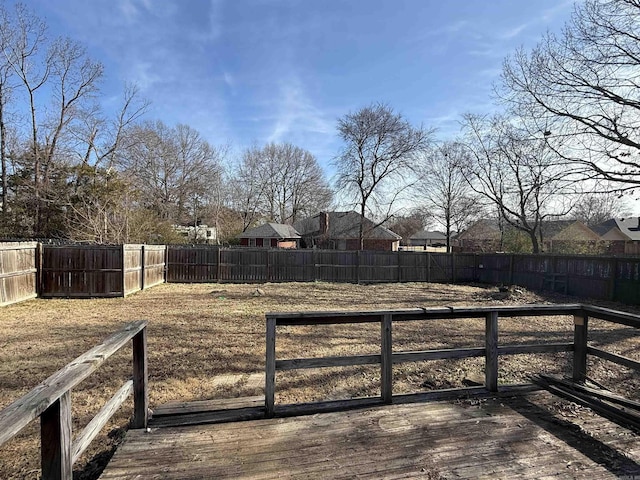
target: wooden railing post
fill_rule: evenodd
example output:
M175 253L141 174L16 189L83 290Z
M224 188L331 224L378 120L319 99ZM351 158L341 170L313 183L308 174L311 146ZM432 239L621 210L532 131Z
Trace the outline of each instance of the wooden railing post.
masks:
M498 392L498 311L488 313L486 317L485 342L486 353L485 370L485 387L491 392Z
M392 315L388 313L383 315L381 321L381 396L384 403L391 404L392 400L393 367L392 362Z
M72 480L72 457L71 452L72 440L71 398L70 391L67 391L41 414L41 464L43 480Z
M585 314L574 316L574 345L573 368L573 373L572 377L574 382L582 383L586 380L587 360L587 348L588 326L588 316L585 312Z
M133 337L133 381L134 411L132 428L137 429L146 428L148 421L148 380L147 357L147 342L146 327Z
M275 413L275 385L276 363L276 352L275 348L276 338L276 318L271 317L267 317L266 324L266 343L265 394L265 413L267 418L272 418Z

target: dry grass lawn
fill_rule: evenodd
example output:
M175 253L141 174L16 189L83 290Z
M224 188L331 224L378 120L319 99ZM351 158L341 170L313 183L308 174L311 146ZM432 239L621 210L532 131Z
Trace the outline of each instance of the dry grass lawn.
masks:
M0 309L0 408L7 405L130 320L148 319L150 406L174 400L191 400L262 394L261 377L264 366L265 311L360 310L461 305L577 302L577 298L543 297L524 291L515 292L509 299L497 300L493 290L476 287L433 284L407 284L363 285L312 283L260 284L264 296L253 296L257 286L229 284L161 285L123 299L78 300L35 300ZM370 366L359 367L288 372L278 375L276 403L291 403L379 394L379 369ZM361 325L287 328L278 329L278 358L379 353L379 325ZM454 321L410 322L394 325L394 351L481 346L484 342L484 320L460 320ZM394 368L394 394L457 386L483 377L482 359L401 364ZM79 431L131 374L131 349L127 346L72 392L74 431ZM572 342L572 321L569 317L531 318L500 320L500 343ZM0 449L0 479L39 479L38 421L22 433ZM77 478L96 478L114 446L121 439L132 409L129 402L114 418L75 466ZM548 356L520 356L500 359L501 383L525 382L528 374L542 372L569 373L571 355ZM638 333L632 329L593 321L589 341L640 361ZM590 376L637 400L640 389L640 378L628 370L596 360L590 363Z

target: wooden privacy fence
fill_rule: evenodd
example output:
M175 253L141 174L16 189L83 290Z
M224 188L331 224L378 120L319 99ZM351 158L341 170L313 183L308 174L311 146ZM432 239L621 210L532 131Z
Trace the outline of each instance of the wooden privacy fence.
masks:
M602 256L460 253L312 250L229 248L210 246L123 245L117 246L57 246L32 243L0 244L0 305L35 297L36 288L41 297L91 298L96 297L121 297L166 281L175 283L242 282L251 283L274 282L310 282L315 281L361 283L398 282L434 282L518 285L532 289L554 291L576 296L617 301L629 304L640 304L640 257L606 257Z
M65 245L59 246L43 245L42 249L40 293L42 297L88 298L101 297L122 297L132 293L164 282L165 259L166 245Z
M0 306L18 302L36 297L37 293L36 291L38 266L38 242L8 242L6 243L0 243Z
M42 480L71 480L73 465L108 421L132 393L134 398L134 407L132 428L146 428L148 420L147 358L146 321L138 321L127 324L124 328L108 337L104 342L85 353L51 376L24 396L0 411L0 446L10 440L34 419L40 417L41 460ZM74 440L72 435L71 390L104 363L107 359L130 341L133 340L133 375L99 411Z
M317 281L359 283L402 282L449 282L453 281L468 282L474 280L475 254L447 254L404 252L316 250L225 248L206 246L167 246L167 282L183 283L232 282L302 282Z
M534 354L565 352L573 352L573 366L572 377L575 382L585 382L587 371L587 355L593 355L640 372L640 362L629 358L589 346L587 342L589 318L595 318L640 329L640 316L618 311L586 305L570 304L566 305L543 305L471 307L450 307L388 311L344 312L266 313L266 361L265 406L267 417L273 417L276 412L275 404L276 372L289 370L379 364L381 372L380 379L381 397L331 402L336 408L359 404L393 403L393 365L405 362L485 357L485 386L451 389L421 394L430 398L437 398L440 393L445 397L474 394L485 392L512 391L533 386L529 385L498 385L498 362L501 355ZM355 323L380 323L380 355L356 355L332 357L281 359L276 359L276 332L278 326L308 326ZM447 319L459 321L472 318L485 318L485 344L477 347L403 352L393 352L393 322ZM573 318L574 339L573 343L551 343L520 345L499 345L498 317L546 316L550 315L567 315Z
M530 289L555 291L577 296L618 301L630 304L640 304L640 257L618 257L509 254L409 252L311 250L279 250L236 248L232 249L207 246L169 246L167 252L167 282L186 283L205 282L308 282L315 281L365 283L390 282L438 282L461 283L475 282L489 284L519 285Z

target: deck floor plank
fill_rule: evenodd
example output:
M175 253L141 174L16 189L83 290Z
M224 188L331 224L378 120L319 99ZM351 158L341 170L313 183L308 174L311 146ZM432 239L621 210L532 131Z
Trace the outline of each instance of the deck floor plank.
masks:
M553 398L543 392L531 396L508 399L490 399L478 404L463 401L404 404L302 416L192 426L152 428L150 432L131 430L102 475L101 480L232 478L236 479L313 478L437 478L435 471L445 478L537 478L613 479L623 475L640 477L640 436L602 418L588 415L574 426L545 409Z

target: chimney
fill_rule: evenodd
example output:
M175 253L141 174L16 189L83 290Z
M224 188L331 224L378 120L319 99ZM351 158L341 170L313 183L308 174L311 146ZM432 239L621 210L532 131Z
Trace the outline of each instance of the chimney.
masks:
M319 217L319 226L320 234L323 235L327 234L329 226L329 217L328 213L324 212L320 212Z

